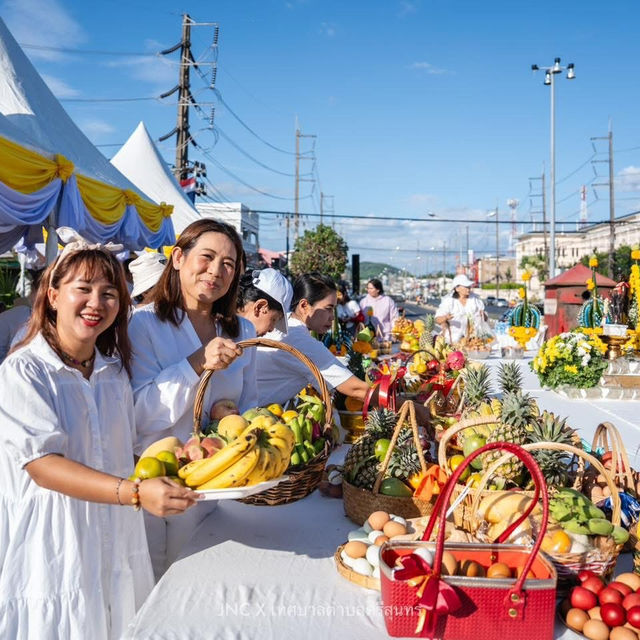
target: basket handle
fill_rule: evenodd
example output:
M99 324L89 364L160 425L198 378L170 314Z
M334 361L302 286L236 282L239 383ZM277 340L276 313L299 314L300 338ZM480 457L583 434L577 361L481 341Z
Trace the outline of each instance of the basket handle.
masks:
M413 435L414 442L415 442L422 473L427 473L427 467L426 463L420 442L414 405L412 401L407 400L403 404L399 413L393 435L378 474L372 490L373 494L377 494L391 458L392 452L395 447L400 432L408 416Z
M618 479L622 488L632 488L635 493L636 488L627 451L619 431L611 422L603 422L598 425L595 432L592 443L592 451L596 451L601 446L607 452L612 451L612 469L611 474L614 479ZM609 438L611 441L611 446L609 446Z
M550 450L568 452L583 459L591 464L604 476L611 491L612 507L612 523L619 526L621 521L621 503L617 487L616 487L611 475L595 457L583 450L573 446L565 444L548 442L544 443L532 443L523 445L521 448L527 451L536 450ZM489 467L480 480L474 494L474 500L471 509L471 520L475 518L479 502L480 493L498 467L505 463L512 454L508 453L496 461Z
M451 472L448 467L446 453L447 446L452 437L459 432L471 427L489 424L496 424L500 422L499 416L486 416L484 417L462 420L458 424L447 429L442 433L438 449L438 463L441 468L451 476Z
M325 405L325 424L323 428L323 436L331 440L332 426L332 408L331 397L325 380L320 371L312 361L303 353L286 343L265 338L254 338L237 342L237 346L241 348L264 346L282 350L289 353L300 360L310 369L317 381L322 399ZM204 398L207 386L214 372L213 370L206 370L202 375L198 387L194 404L194 433L200 432Z
M543 507L542 517L539 534L528 556L520 576L509 590L503 604L508 609L515 609L520 616L524 610L524 600L523 585L540 549L547 528L549 511L547 487L544 477L532 455L522 447L512 443L494 442L485 445L466 457L449 478L437 501L422 538L428 541L438 520L440 524L437 535L433 569L433 575L440 579L444 546L446 512L454 488L463 472L475 458L489 451L496 450L504 450L517 457L523 462L534 480L535 488L534 497L522 519L528 516L541 496ZM516 523L509 528L515 528Z

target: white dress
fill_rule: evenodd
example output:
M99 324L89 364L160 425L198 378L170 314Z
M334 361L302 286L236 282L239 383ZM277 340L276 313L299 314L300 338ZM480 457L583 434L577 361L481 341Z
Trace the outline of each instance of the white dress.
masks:
M274 403L282 404L294 396L309 383L317 387L316 379L310 369L296 357L282 350L259 346L256 365L257 371L258 405L265 406ZM289 314L288 319L288 331L286 335L277 330L268 333L263 337L287 343L308 356L321 372L330 389L337 387L353 375L322 343L311 335L305 324Z
M146 446L167 435L174 435L184 442L193 431L193 412L199 377L186 359L203 345L188 317L184 315L179 325L160 321L152 304L135 309L129 325L129 335L133 346L132 380L135 402L136 424L139 437L135 448L139 455ZM200 502L180 515L167 518L158 518L145 514L145 523L154 573L157 580L178 557L200 523L216 506L216 501ZM215 402L222 399L232 399L242 412L257 405L257 395L255 370L256 348L249 348L227 368L213 374L207 387L203 405L203 426L207 423L209 410ZM235 342L256 337L253 323L238 316L240 332ZM229 338L217 324L218 335Z
M78 371L65 365L39 334L27 345L9 356L0 367L0 417L2 445L0 453L0 638L45 640L54 638L99 640L119 637L152 588L153 580L142 515L129 507L87 502L39 487L24 468L26 464L48 454L59 454L93 468L124 477L131 474L133 466L132 442L135 436L132 393L128 379L118 360L104 357L97 352L93 372L88 381Z
M459 299L449 295L443 297L434 317L441 317L450 314L454 317L449 322L450 331L445 328L442 334L447 342L454 344L467 335L468 327L470 322L477 329L483 325L484 321L484 304L481 298L475 294L471 294L467 300L466 305L462 305Z
M203 346L188 316L184 315L179 325L161 321L156 314L152 304L135 309L129 325L129 335L133 346L132 381L135 401L136 421L139 438L135 449L138 454L150 443L168 435L174 435L184 442L193 430L193 409L199 378L186 358ZM214 373L208 384L203 406L203 414L208 412L216 400L227 399L233 400L242 412L257 405L257 394L255 382L255 370L256 348L249 348L226 369ZM253 323L238 316L240 330L236 342L256 337ZM223 332L218 324L218 335L228 338Z

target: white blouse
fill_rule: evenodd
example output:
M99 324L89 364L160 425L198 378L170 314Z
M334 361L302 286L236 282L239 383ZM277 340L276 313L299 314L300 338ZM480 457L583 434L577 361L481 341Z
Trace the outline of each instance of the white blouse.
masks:
M449 321L450 332L447 328L442 329L442 334L449 343L456 343L463 337L467 335L468 325L470 323L477 328L481 327L484 321L484 304L481 298L475 294L471 294L467 300L466 305L462 305L459 298L455 298L451 295L444 296L435 314L435 318L450 314L454 317Z
M132 381L135 404L136 422L139 438L136 444L136 453L140 453L150 443L168 435L174 435L184 442L193 430L193 411L199 377L186 359L203 345L188 317L184 315L179 325L161 321L156 314L152 304L135 309L129 325L129 335L133 346ZM211 406L218 400L227 399L233 400L242 412L257 405L257 394L255 380L256 348L247 349L226 369L215 372L209 381L203 405L203 426L207 421ZM252 322L238 316L240 332L235 342L255 337L255 329ZM229 338L217 324L218 335Z
M10 355L0 367L0 544L0 637L18 639L90 638L94 640L120 637L128 623L153 587L153 579L142 514L127 507L82 501L38 486L23 467L30 462L48 454L59 454L98 470L124 477L132 474L135 431L133 401L129 380L119 361L96 354L93 373L87 381L78 370L65 365L42 336L38 335L27 345Z
M317 385L315 377L309 368L296 357L284 351L267 347L259 347L256 364L257 372L258 404L263 407L273 403L282 404L294 396L308 384ZM351 377L352 373L338 361L336 357L318 340L312 336L304 324L289 314L288 319L288 331L286 335L277 330L268 333L263 337L283 342L292 346L308 356L321 372L330 389L337 387Z

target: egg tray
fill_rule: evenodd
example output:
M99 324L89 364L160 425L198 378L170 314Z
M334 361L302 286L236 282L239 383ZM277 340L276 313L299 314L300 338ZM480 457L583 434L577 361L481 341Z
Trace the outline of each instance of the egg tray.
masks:
M334 554L334 558L337 570L339 574L351 582L357 585L368 589L380 591L381 589L380 579L360 574L354 571L342 562L341 553L346 545L340 545Z

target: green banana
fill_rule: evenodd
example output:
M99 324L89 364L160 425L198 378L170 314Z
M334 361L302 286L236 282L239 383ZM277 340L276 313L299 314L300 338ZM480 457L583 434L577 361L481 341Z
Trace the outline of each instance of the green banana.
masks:
M296 444L295 450L297 451L303 464L305 464L309 461L309 457L308 453L303 444Z
M301 463L301 459L299 454L296 449L294 449L291 455L290 460L290 466L294 467L300 465Z
M311 441L313 432L313 426L309 418L305 418L302 424L302 429L301 427L302 433L303 441Z
M592 518L585 524L588 528L590 533L594 535L600 535L607 536L611 534L614 529L614 525L606 519L598 518Z
M562 528L572 533L584 534L587 535L591 534L590 529L586 526L582 525L579 521L575 520L570 520L561 523Z
M611 535L613 539L616 544L624 544L628 541L630 534L627 530L619 526L614 526Z
M299 417L296 417L289 422L289 425L294 434L295 442L297 444L301 444L304 439Z
M313 443L314 449L316 455L321 452L324 448L325 444L325 438L321 437L322 438L319 438Z
M315 458L316 452L314 446L310 441L306 440L305 440L303 444L311 460L314 456Z

